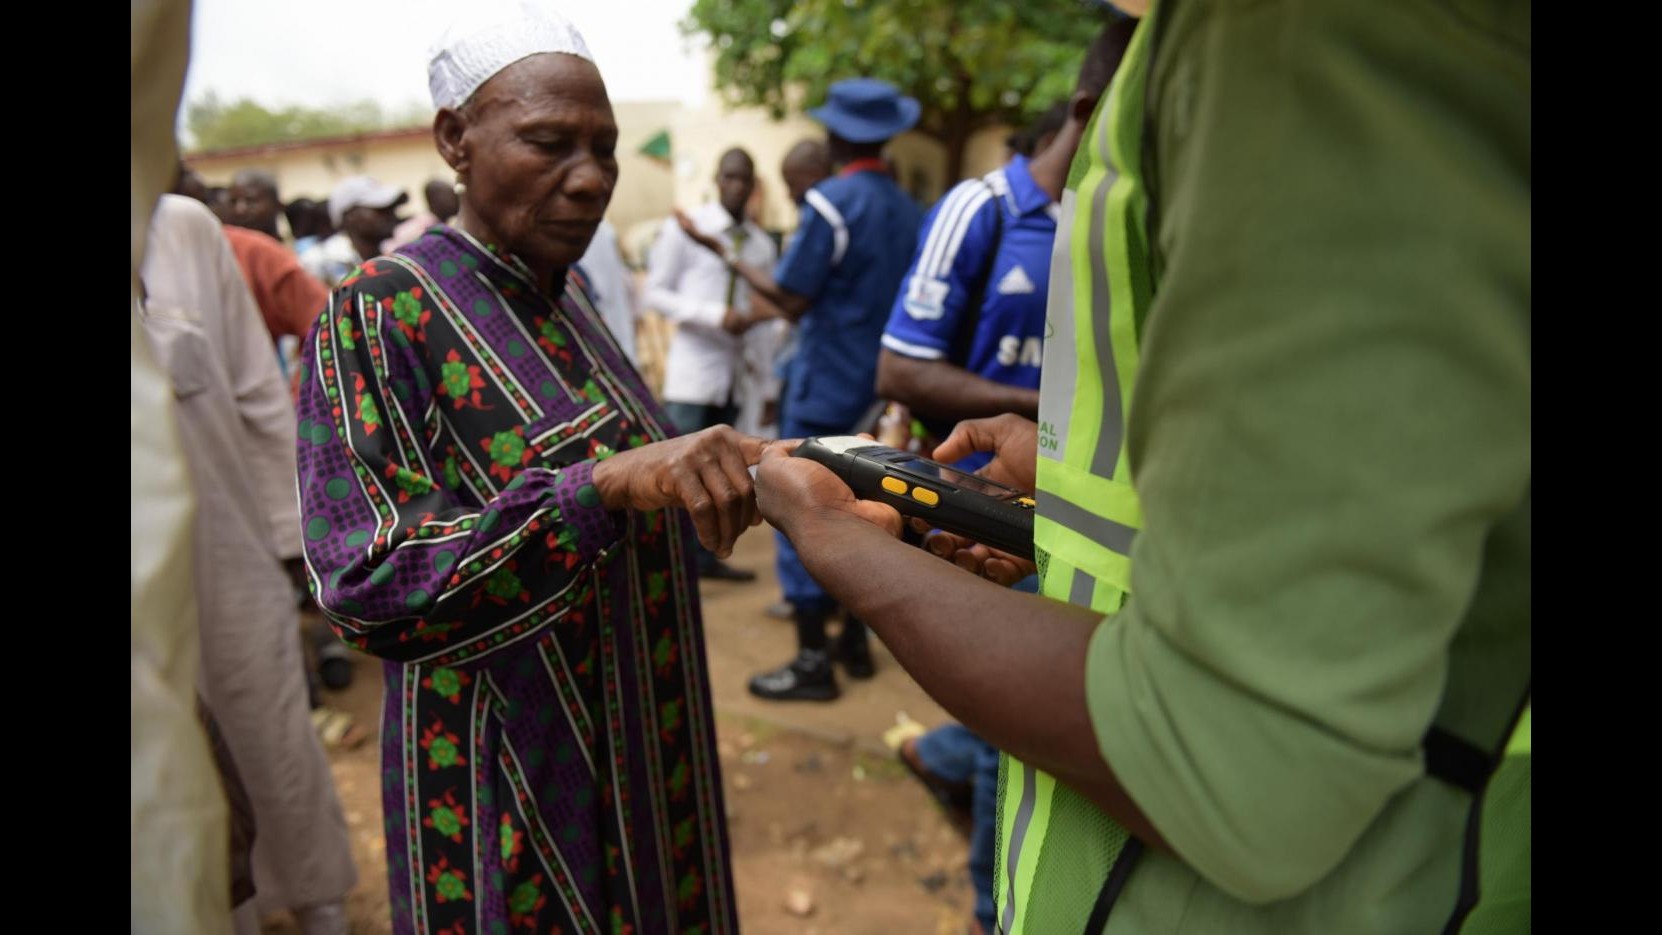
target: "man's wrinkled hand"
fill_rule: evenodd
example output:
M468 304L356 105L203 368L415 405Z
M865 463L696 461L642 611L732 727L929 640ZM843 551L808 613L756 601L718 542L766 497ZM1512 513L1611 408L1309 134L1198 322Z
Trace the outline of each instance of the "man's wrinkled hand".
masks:
M729 426L719 425L702 431L624 451L596 463L591 477L606 509L653 510L668 506L685 507L692 519L701 545L725 559L739 535L760 522L749 466L757 463L770 442L737 432Z

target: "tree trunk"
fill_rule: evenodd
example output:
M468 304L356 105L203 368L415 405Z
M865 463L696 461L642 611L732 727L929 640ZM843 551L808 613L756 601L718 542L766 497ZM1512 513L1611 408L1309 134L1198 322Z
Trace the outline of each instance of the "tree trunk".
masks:
M971 79L969 75L960 73L958 80L956 105L946 117L944 138L947 154L947 176L945 188L949 189L962 179L965 150L974 122L970 95Z

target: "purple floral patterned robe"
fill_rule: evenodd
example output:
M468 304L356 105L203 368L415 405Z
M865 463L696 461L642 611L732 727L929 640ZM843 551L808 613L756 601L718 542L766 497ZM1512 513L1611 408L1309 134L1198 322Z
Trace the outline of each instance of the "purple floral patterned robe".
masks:
M298 460L303 529L313 590L341 639L384 660L383 797L395 932L729 932L736 924L689 520L682 511L608 512L590 482L595 460L672 435L674 431L572 278L556 302L539 293L522 264L452 228L436 228L393 255L368 262L344 281L306 340L301 383Z

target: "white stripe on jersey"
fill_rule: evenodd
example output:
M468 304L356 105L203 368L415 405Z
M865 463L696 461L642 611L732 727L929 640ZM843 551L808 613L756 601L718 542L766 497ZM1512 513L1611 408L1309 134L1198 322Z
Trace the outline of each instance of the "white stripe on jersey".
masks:
M955 187L948 195L937 214L921 253L916 275L932 278L944 278L950 271L965 232L973 219L991 196L988 186L978 181L967 181Z
M886 332L882 335L881 342L883 346L904 356L932 360L941 359L946 356L944 351L922 345L914 344L900 339Z
M805 200L832 226L833 236L833 252L831 261L832 265L837 265L845 254L848 245L849 235L846 223L840 213L830 201L819 190L811 189L806 193Z

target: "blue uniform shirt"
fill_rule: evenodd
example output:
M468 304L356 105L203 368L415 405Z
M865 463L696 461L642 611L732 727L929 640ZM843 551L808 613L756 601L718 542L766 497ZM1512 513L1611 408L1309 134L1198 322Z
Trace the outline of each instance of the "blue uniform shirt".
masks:
M931 210L901 290L892 304L881 345L898 355L927 360L947 360L985 379L1002 384L1035 389L1039 387L1051 251L1056 232L1057 207L1032 178L1026 158L1019 156L982 178L960 182ZM984 290L973 334L959 335L969 321L969 304L978 286ZM972 469L986 462L986 456L973 456L965 461ZM997 239L990 275L980 281ZM1001 234L996 212L1003 212Z
M800 322L797 353L789 365L782 408L787 436L798 426L818 433L850 431L875 400L875 369L884 324L914 248L921 219L919 209L887 176L873 171L846 172L823 181L808 192L796 234L774 273L775 282L787 291L813 300Z

